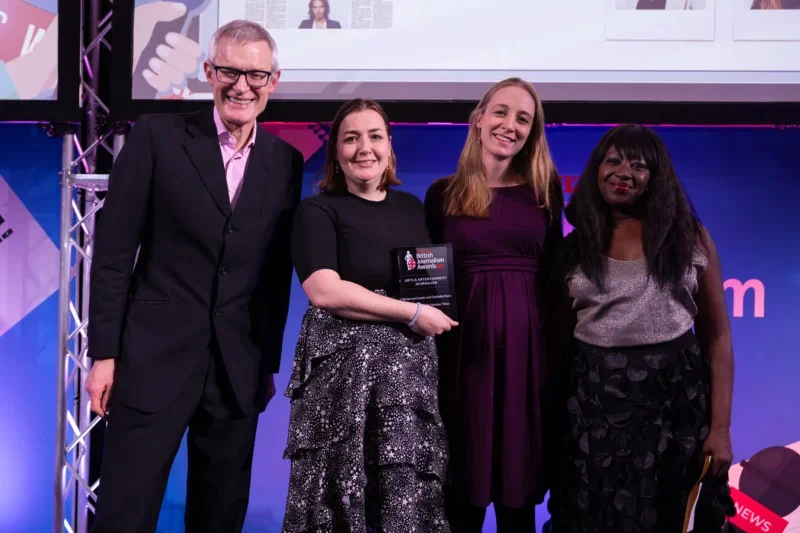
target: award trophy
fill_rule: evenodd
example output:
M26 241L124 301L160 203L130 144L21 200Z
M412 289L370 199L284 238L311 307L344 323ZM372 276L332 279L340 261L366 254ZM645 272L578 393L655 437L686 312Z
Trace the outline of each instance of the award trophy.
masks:
M396 248L391 251L391 256L393 271L393 282L392 295L398 299L431 306L439 309L454 320L457 320L454 271L452 248L450 244L438 244L434 245L412 246Z

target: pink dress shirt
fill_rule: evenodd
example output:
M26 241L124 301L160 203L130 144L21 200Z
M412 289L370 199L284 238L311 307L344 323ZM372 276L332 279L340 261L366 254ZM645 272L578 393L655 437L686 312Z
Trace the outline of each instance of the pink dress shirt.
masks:
M226 175L227 186L231 207L234 208L238 199L251 151L255 141L256 132L258 125L254 124L252 132L248 141L242 149L238 151L236 149L236 141L233 135L228 131L215 106L213 113L215 122Z

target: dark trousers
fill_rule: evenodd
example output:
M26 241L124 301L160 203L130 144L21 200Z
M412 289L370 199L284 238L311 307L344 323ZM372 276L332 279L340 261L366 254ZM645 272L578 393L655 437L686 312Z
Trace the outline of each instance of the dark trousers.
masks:
M244 416L238 407L217 350L212 348L206 356L201 356L196 370L171 403L158 412L147 414L115 400L112 393L100 480L96 515L92 533L146 533L155 531L172 464L184 434L188 428L188 469L185 523L187 533L235 533L241 531L249 501L252 462L258 415Z
M535 505L521 508L511 508L495 504L494 508L496 517L497 533L535 533ZM485 519L486 508L469 506L451 506L448 513L452 533L481 533Z

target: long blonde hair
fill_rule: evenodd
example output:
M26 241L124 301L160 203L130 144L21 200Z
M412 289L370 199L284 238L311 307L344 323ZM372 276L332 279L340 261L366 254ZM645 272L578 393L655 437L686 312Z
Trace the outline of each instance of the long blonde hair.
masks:
M535 103L535 113L530 133L522 148L513 158L510 165L535 192L542 206L552 215L550 192L555 183L559 183L559 177L551 157L544 130L544 115L541 101L532 85L517 77L512 77L499 82L490 88L470 115L470 122L467 140L462 150L455 173L445 190L444 211L446 215L460 215L486 219L493 194L486 177L482 161L480 130L477 126L478 119L483 115L490 100L500 90L507 87L520 87L529 93Z

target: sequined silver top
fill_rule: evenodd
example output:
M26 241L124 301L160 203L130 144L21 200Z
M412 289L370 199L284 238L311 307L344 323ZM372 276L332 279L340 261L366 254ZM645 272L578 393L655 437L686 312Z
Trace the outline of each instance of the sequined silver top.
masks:
M646 260L624 261L609 259L605 281L605 292L600 292L579 267L567 277L567 283L578 321L573 334L578 340L602 347L624 347L654 344L675 339L690 329L698 310L694 298L698 288L698 279L708 266L707 258L697 250L693 253L692 267L678 290L661 289L656 280L648 277Z

